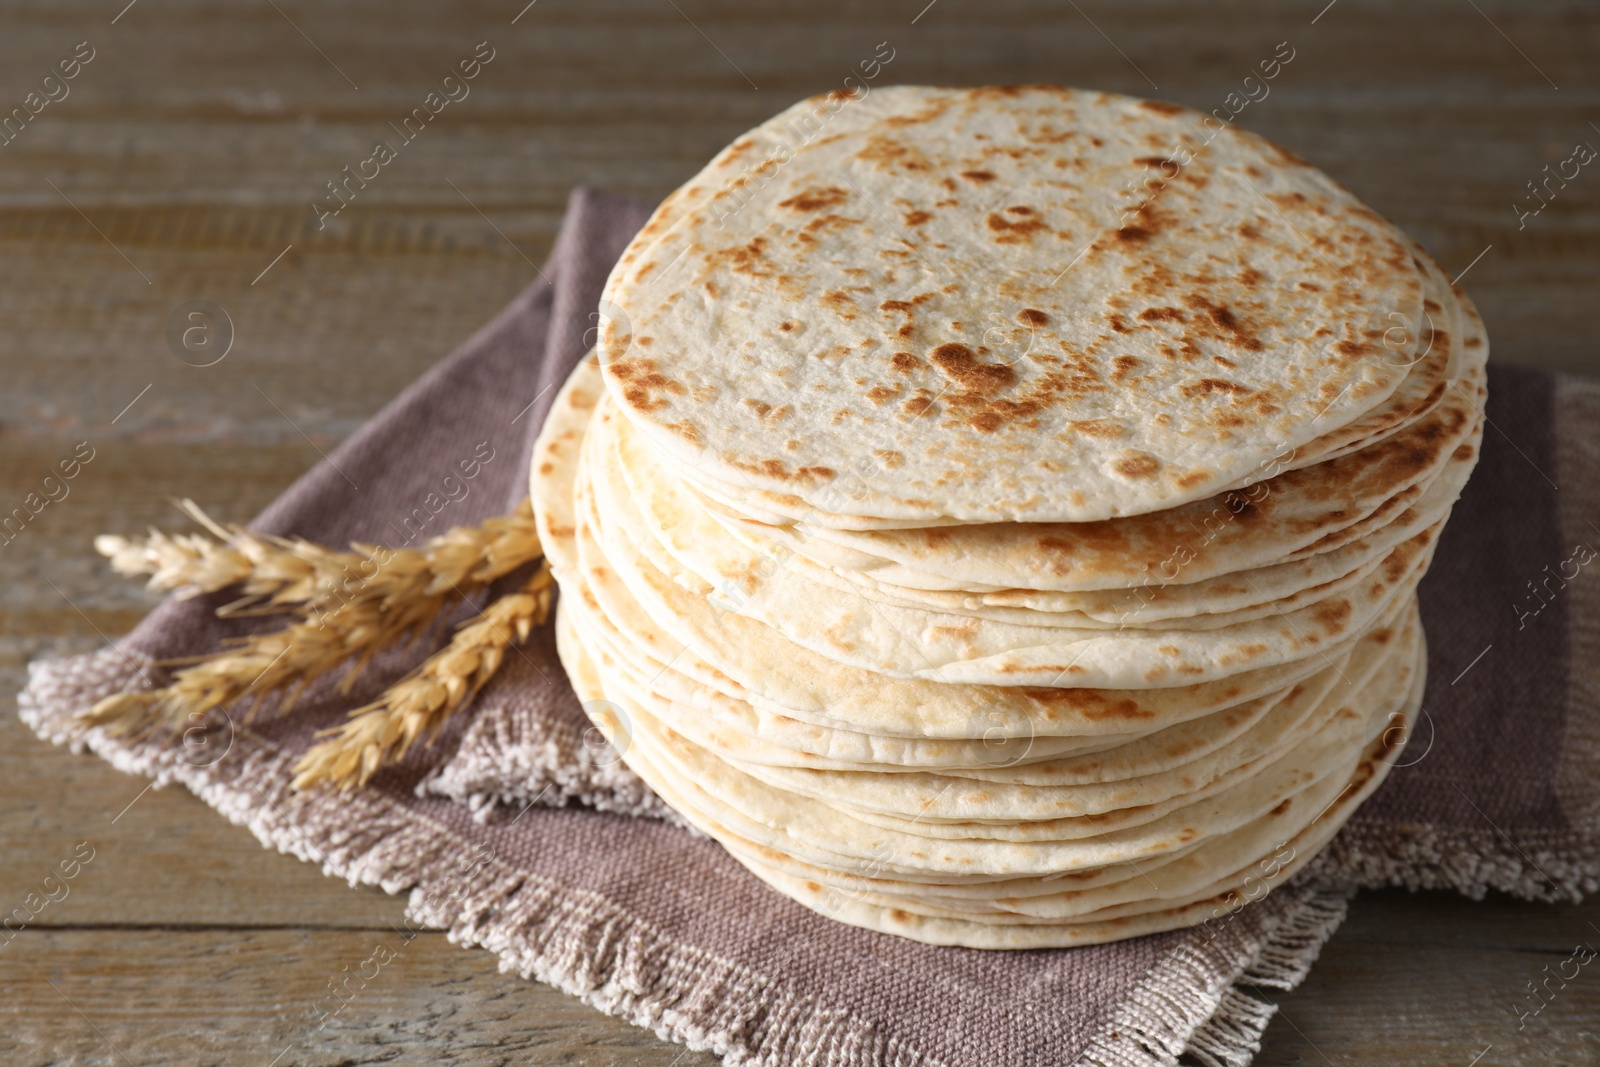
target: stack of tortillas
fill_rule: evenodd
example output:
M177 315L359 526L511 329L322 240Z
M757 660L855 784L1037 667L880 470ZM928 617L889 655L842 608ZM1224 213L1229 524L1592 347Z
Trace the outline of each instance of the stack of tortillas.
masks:
M1422 250L1319 171L1262 139L1169 104L1045 87L968 90L906 87L808 100L738 140L659 209L610 276L599 343L561 393L534 453L533 491L545 546L562 588L557 628L563 660L596 725L666 802L776 889L845 922L932 942L998 949L1082 945L1208 921L1273 888L1309 860L1383 778L1419 704L1426 659L1414 592L1478 453L1487 345L1478 315Z

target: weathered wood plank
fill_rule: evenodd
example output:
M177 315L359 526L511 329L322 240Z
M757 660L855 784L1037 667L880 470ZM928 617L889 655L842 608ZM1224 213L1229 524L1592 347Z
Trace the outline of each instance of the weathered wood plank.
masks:
M1600 963L1592 962L1600 937L1590 925L1600 910L1588 908L1586 921L1574 922L1565 947L1551 950L1439 945L1409 939L1402 924L1417 912L1395 907L1386 897L1357 901L1356 914L1381 923L1389 935L1379 942L1343 935L1331 940L1305 984L1288 997L1275 997L1281 1012L1269 1028L1258 1064L1338 1063L1492 1065L1508 1067L1600 1064ZM1470 915L1452 918L1463 929L1477 925ZM1432 902L1450 911L1441 895L1431 894ZM1583 956L1572 955L1578 943L1587 943ZM1542 987L1536 999L1528 983Z
M488 953L463 951L440 934L413 934L402 927L367 930L112 929L28 930L6 948L5 995L0 1004L0 1061L13 1065L56 1063L215 1064L303 1067L400 1063L455 1065L614 1064L642 1067L708 1067L717 1058L665 1044L650 1034L599 1013L547 986L497 973Z

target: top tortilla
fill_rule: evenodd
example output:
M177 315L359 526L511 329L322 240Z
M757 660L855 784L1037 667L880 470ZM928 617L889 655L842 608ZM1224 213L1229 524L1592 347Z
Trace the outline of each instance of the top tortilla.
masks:
M1207 139L1197 114L1168 104L1046 87L975 90L902 87L805 101L737 141L649 225L608 281L600 349L608 386L632 421L687 475L738 489L793 494L822 512L903 522L1090 521L1163 509L1214 494L1383 403L1406 376L1412 347L1423 334L1423 279L1403 236L1323 174L1256 136L1228 127Z

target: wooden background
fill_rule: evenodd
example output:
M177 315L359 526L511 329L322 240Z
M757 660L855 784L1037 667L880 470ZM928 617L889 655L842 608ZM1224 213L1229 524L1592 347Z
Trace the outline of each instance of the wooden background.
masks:
M94 532L182 526L167 499L189 494L226 519L243 520L535 277L571 186L580 183L656 200L735 135L803 95L831 88L886 41L895 55L879 82L1059 82L1156 96L1211 110L1285 40L1296 57L1238 119L1317 163L1422 240L1480 302L1498 359L1593 373L1600 242L1600 165L1586 168L1537 215L1520 220L1513 206L1581 140L1600 147L1596 5L1467 0L1414 3L1002 3L973 0L734 4L689 0L311 3L307 1L102 0L78 4L0 3L0 114L20 105L39 77L86 40L95 58L0 154L0 501L8 511L80 440L97 452L70 492L0 550L0 690L15 692L30 657L86 650L131 627L153 599L109 575L89 546ZM0 1060L7 1064L712 1064L537 985L497 975L492 957L422 935L330 1030L314 1033L308 1012L328 981L401 918L401 901L324 879L313 867L267 851L188 795L151 791L100 762L46 746L0 714L0 910L17 905L82 840L97 850L64 899L0 951ZM1305 987L1284 998L1258 1063L1600 1064L1600 969L1585 970L1519 1031L1528 983L1555 971L1579 943L1600 944L1600 909L1388 893L1362 896ZM482 40L496 50L464 101L451 104L322 232L309 206ZM226 359L204 368L168 343L168 319L201 298L225 309L233 338Z

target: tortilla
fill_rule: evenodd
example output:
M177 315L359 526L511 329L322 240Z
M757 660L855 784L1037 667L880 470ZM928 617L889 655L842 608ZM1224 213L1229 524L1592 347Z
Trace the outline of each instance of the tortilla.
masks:
M913 521L1090 521L1163 509L1211 495L1247 478L1282 449L1304 445L1385 402L1406 374L1382 341L1390 328L1416 339L1423 328L1423 277L1396 231L1317 170L1259 138L1228 126L1201 149L1197 113L1159 103L1045 87L1002 90L895 87L840 101L827 133L791 148L782 141L791 110L740 139L734 148L754 164L783 148L783 164L758 177L741 175L693 205L609 279L599 348L609 388L656 446L720 483L792 494L824 513ZM847 470L864 490L844 497L829 490ZM1127 204L1124 192L1155 180L1159 193ZM671 268L671 285L651 284Z

